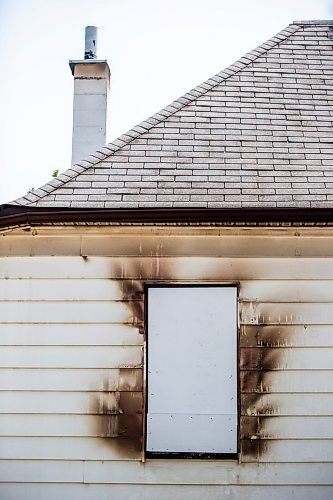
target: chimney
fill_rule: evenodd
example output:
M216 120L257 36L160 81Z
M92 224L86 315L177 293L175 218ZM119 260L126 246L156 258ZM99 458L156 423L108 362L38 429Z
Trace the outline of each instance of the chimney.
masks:
M93 26L87 26L85 29L85 47L84 60L70 60L69 63L74 79L73 127L72 146L72 165L83 159L91 154L95 151L105 146L107 134L107 125L108 103L110 83L110 72L107 60L97 60L97 28Z

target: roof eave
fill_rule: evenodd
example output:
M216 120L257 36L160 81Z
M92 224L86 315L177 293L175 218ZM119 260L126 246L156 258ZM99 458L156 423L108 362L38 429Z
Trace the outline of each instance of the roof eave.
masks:
M42 207L2 205L0 209L0 228L26 225L35 226L42 224L81 223L171 223L255 223L318 223L322 224L333 223L333 208L230 208L226 209L220 208L123 208L110 209Z

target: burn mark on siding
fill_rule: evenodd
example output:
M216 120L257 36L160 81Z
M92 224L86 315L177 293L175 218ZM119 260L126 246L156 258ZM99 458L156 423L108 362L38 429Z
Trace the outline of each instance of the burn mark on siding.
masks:
M124 301L125 300L143 300L144 293L143 284L141 280L133 279L129 279L127 280L123 280L121 283L121 289Z
M279 348L269 347L257 347L253 346L255 347L241 348L241 355L240 366L241 370L257 370L260 375L260 383L263 382L262 378L264 369L270 371L278 368L281 354Z
M253 440L253 439L257 440L259 435L260 429L260 423L259 421L260 417L247 417L243 416L242 419L242 425L240 431L240 437L243 441L245 439L249 440Z
M108 442L110 437L113 436L113 444L120 456L128 458L137 458L143 449L143 388L142 384L143 376L143 362L141 372L136 381L137 385L133 387L133 378L128 377L128 370L124 369L119 371L119 386L122 390L118 393L116 404L111 408L106 404L99 404L99 414L102 414L102 419L97 432L103 438L103 442ZM144 280L159 276L161 272L165 272L165 265L161 271L158 257L152 260L124 258L121 262L113 264L111 279L117 278L121 297L127 304L131 312L133 328L138 328L144 342Z
M133 369L133 370L125 368L121 368L119 371L119 377L118 386L119 390L124 391L142 391L143 384L142 375L142 369Z
M263 381L262 374L256 371L250 370L252 371L242 371L240 374L240 381L241 391L242 393L246 393L249 389L250 387L253 391L258 392L263 392L262 387L263 389Z
M95 432L101 437L101 445L111 447L120 457L129 458L140 458L143 447L143 361L141 368L134 371L128 367L119 369L118 381L117 385L119 390L114 392L109 392L109 379L103 380L103 390L93 402L94 412L96 414ZM113 264L111 280L117 278L121 297L125 302L130 311L133 328L138 328L140 333L144 334L144 318L143 285L141 279L144 273L142 262L125 258L120 263Z
M242 347L250 347L255 345L262 347L293 347L295 344L295 339L303 331L308 329L308 325L304 324L298 325L288 325L285 324L281 325L268 326L262 325L261 327L246 325L246 332L242 340Z
M271 327L265 331L265 343L262 342L263 334L261 330L265 328L265 325L258 325L254 326L250 323L241 326L240 365L241 406L240 429L241 449L242 459L249 461L259 461L265 453L269 451L270 442L264 439L269 434L267 428L269 421L266 416L279 414L279 408L269 402L267 395L270 391L270 387L268 381L268 374L275 370L279 367L281 354L281 350L273 347L265 347L268 346L275 346L277 337L280 335L279 327ZM247 329L251 330L251 334L247 337ZM241 339L246 337L244 343ZM252 331L255 327L256 331Z
M133 319L133 324L138 327L141 334L143 333L144 309L144 304L142 298L143 292L141 282L137 280L123 280L122 285L123 293L122 291L124 297L129 297L128 305L131 311ZM140 296L141 293L141 300L136 299Z
M129 368L125 367L117 369L118 376L115 378L114 376L105 378L102 382L102 391L106 392L123 391L134 391L134 392L142 390L142 372L141 368ZM116 369L111 371L116 372Z
M248 305L246 315L242 319L241 335L245 337L247 328L257 328L257 334L248 336L246 343L241 342L240 355L241 386L240 429L242 459L250 461L259 461L269 449L270 441L265 441L265 437L269 435L267 424L268 420L265 416L277 414L279 410L269 402L267 395L270 391L266 380L267 374L278 368L281 350L274 348L279 334L279 328L270 327L265 333L265 343L260 343L263 337L261 329L267 328L266 322L269 318L269 311L265 311L265 318L260 318L263 324L259 324L259 318L254 304L253 311L249 312ZM129 458L137 458L142 451L143 443L143 394L142 385L135 388L130 380L126 383L128 373L125 368L119 375L119 386L121 390L115 393L107 391L108 386L106 380L104 386L105 390L93 403L96 415L96 431L100 437L103 446L111 445L122 456ZM144 335L144 327L143 280L165 281L169 279L176 280L178 277L176 269L167 267L164 261L162 266L158 258L145 261L144 257L140 260L125 257L120 263L113 264L110 279L117 279L122 300L126 301L131 311L133 327L140 327L140 332ZM204 280L207 273L212 276L213 270L211 267L200 275L199 271L196 277ZM240 303L240 312L242 313L242 303ZM234 269L236 279L237 269ZM124 391L128 386L128 392Z
M143 366L143 362L142 365L140 384L134 389L141 391L140 393L133 392L134 387L131 387L131 380L126 380L127 373L124 369L120 374L120 381L123 388L127 386L130 392L121 392L119 398L118 434L117 445L119 452L128 455L136 455L141 453L143 448L143 390L142 386ZM144 312L143 293L142 270L141 265L130 265L127 261L127 269L124 268L125 260L120 274L126 278L130 277L130 279L124 279L118 282L120 287L123 299L128 299L128 305L131 311L133 320L133 326L139 329L140 334L144 335ZM139 393L141 398L140 407L138 407L136 397ZM117 276L121 270L117 269L116 272Z
M119 277L118 282L119 287L123 300L127 300L127 304L131 312L133 325L139 328L139 332L143 334L144 311L143 294L143 283L141 279L143 274L142 270L142 266L138 261L134 260L134 262L130 260L125 259L121 264L115 264L113 271L116 276Z
M138 457L142 449L143 406L141 386L138 391L122 392L124 391L115 391L111 392L107 391L100 392L98 396L92 399L91 406L91 413L96 415L93 432L104 439L100 442L102 446L109 446L122 457ZM108 382L106 379L103 385L107 386Z
M118 278L119 289L123 299L127 301L127 304L130 309L133 323L133 325L139 328L139 332L144 336L144 304L143 300L144 294L144 282L153 278L157 281L159 277L168 275L170 271L169 265L164 262L160 267L160 258L156 256L147 260L144 257L140 259L134 258L125 258L120 262L118 261L113 264L112 272L110 278L113 279Z

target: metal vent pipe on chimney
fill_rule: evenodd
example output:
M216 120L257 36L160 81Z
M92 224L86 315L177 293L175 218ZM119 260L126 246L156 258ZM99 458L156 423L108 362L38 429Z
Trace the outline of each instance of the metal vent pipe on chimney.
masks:
M97 27L93 26L87 26L85 29L85 51L84 58L85 60L89 59L97 59Z
M97 60L97 28L93 26L87 26L85 29L85 49L84 60L71 60L69 63L74 79L73 125L72 148L72 165L87 157L105 146L107 135L107 125L108 105L110 82L110 72L107 60Z

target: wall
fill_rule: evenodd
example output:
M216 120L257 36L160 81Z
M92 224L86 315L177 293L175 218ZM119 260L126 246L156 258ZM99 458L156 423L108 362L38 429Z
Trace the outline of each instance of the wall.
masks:
M310 228L126 227L20 228L0 236L1 349L0 360L0 498L5 499L136 499L214 499L224 497L235 499L332 499L333 455L332 395L333 309L333 234L331 228ZM183 282L239 282L240 403L241 409L240 429L241 449L239 461L159 460L142 462L142 418L144 402L144 324L143 283L148 280Z

